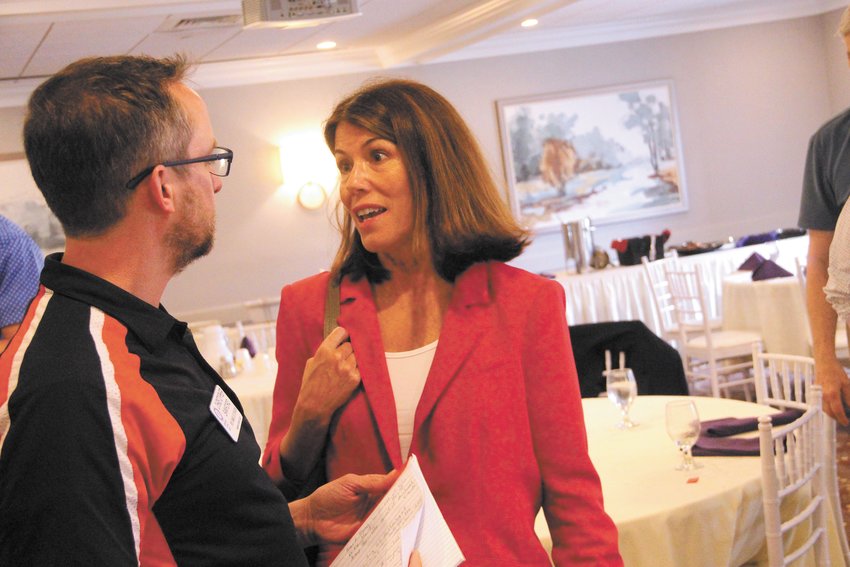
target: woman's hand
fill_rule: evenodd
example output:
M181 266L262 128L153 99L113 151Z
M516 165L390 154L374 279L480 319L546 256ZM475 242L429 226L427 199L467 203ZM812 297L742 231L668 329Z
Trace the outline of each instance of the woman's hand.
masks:
M282 439L279 447L282 469L285 476L295 482L305 480L319 458L331 419L335 411L347 401L360 383L360 376L355 357L345 329L337 327L322 341L315 354L306 362L299 394L294 408L290 427Z
M307 360L303 374L301 388L294 412L304 421L313 422L328 423L333 413L347 401L360 382L360 376L355 355L346 330L338 326L321 343L314 356Z

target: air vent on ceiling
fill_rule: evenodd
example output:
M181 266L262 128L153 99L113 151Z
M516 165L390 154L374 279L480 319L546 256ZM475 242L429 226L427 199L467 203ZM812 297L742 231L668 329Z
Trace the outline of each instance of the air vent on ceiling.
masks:
M231 14L229 15L201 16L191 17L181 17L169 16L157 29L158 32L176 32L215 28L239 26L242 24L242 17L237 14Z
M244 25L246 28L267 27L290 28L307 27L342 20L360 15L358 0L242 0Z

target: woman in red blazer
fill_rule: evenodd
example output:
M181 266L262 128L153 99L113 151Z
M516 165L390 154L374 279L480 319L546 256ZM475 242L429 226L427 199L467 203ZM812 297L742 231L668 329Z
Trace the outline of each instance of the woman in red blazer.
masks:
M296 493L317 466L330 480L348 473L384 472L403 466L410 452L417 455L422 471L447 522L470 566L549 565L549 560L534 531L534 518L542 505L555 544L552 555L556 565L621 565L615 526L604 511L598 477L589 459L578 382L566 324L564 291L559 284L502 263L517 256L528 243L528 234L517 226L501 199L474 137L451 104L427 86L394 79L368 85L339 103L325 125L325 137L340 170L340 200L346 212L341 223L342 243L331 271L283 287L277 326L279 368L270 433L263 460L267 472L287 492ZM324 299L331 279L339 283L339 327L323 340ZM330 562L339 549L324 548L319 563Z

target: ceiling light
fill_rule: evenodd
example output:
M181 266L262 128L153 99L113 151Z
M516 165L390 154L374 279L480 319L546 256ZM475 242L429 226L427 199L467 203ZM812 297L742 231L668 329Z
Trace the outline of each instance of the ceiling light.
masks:
M527 28L536 26L539 23L537 19L531 18L530 18L521 22L521 26Z
M335 48L337 44L333 41L322 41L316 45L317 49L323 50L327 50Z

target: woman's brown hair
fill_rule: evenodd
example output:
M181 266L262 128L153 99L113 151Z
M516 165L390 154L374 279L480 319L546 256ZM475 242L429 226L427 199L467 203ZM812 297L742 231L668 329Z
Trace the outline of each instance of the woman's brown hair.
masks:
M448 281L452 281L474 263L491 260L506 261L517 257L530 241L528 232L517 224L500 195L477 141L455 108L441 95L429 87L413 81L393 79L369 83L337 104L324 126L325 141L333 153L337 126L344 122L360 127L395 144L401 153L408 175L414 203L414 252L422 251L426 237L437 273ZM389 278L389 273L374 254L365 249L349 215L344 213L339 224L342 240L331 270L332 276L339 279L349 274L355 281L365 276L375 284Z

